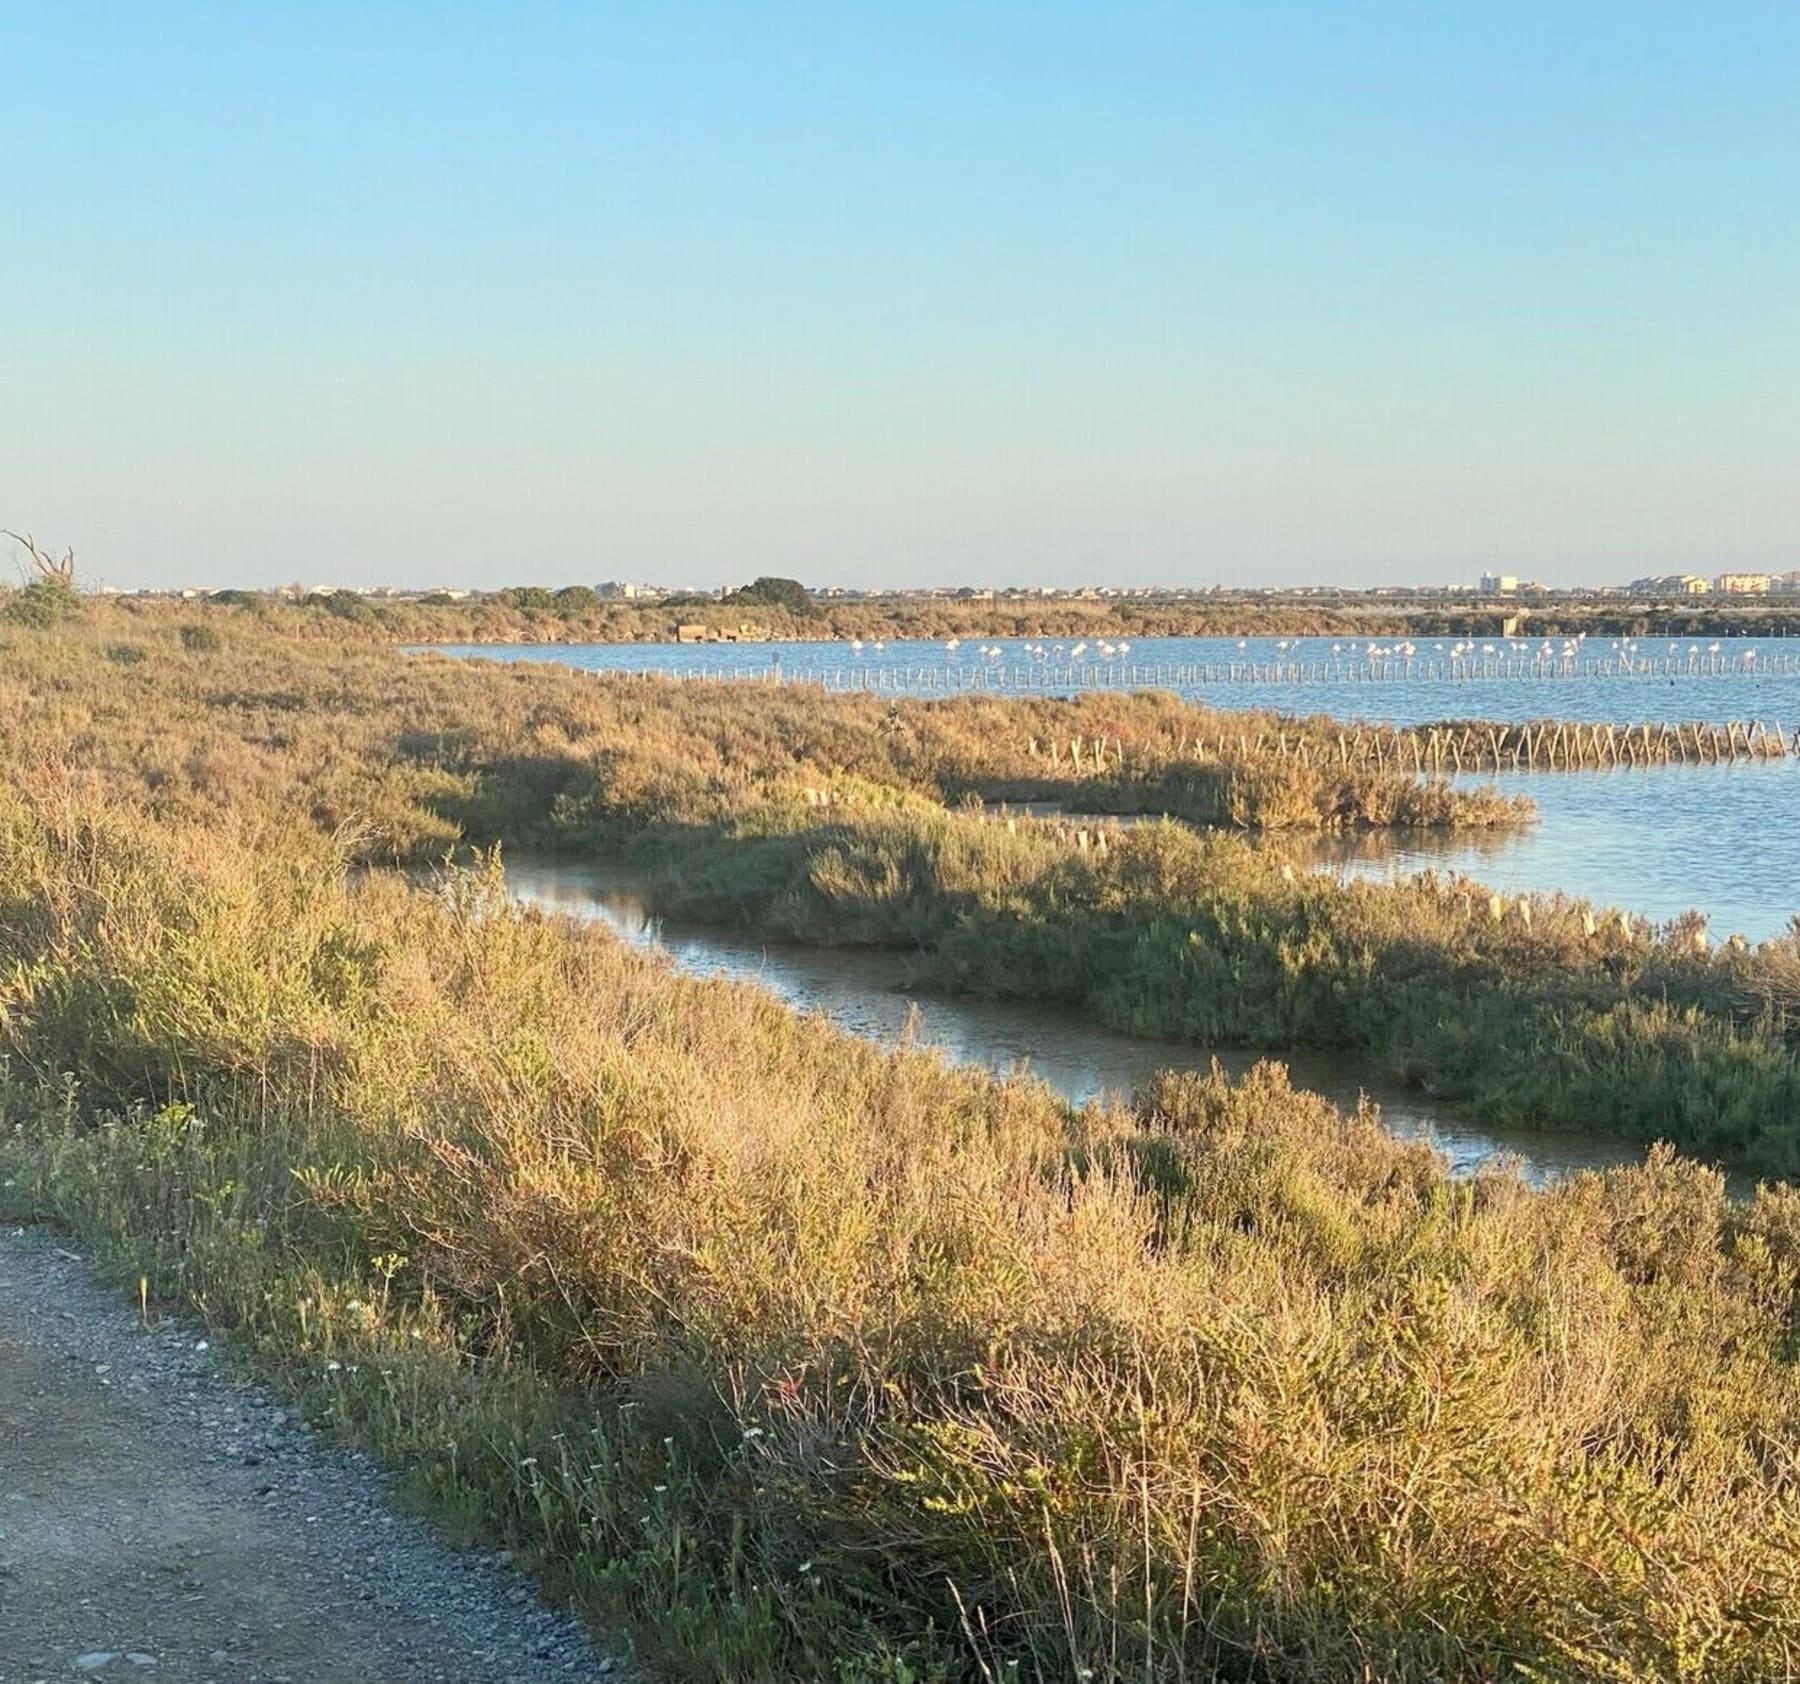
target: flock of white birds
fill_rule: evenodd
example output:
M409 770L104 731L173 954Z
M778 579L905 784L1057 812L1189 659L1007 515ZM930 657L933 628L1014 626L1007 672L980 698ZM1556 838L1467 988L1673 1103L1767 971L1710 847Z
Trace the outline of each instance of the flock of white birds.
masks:
M1090 652L1090 644L1084 641L1072 645L1035 643L1027 641L1020 644L1016 653L1038 660L1055 659L1079 660ZM1132 646L1129 642L1114 643L1100 639L1091 648L1103 660L1129 654ZM858 637L847 641L853 653L883 652L888 645L879 640L866 643ZM973 652L982 658L997 659L1009 653L1003 644L983 644L976 646ZM951 637L942 645L947 652L955 653L963 647L962 639Z
M1570 661L1584 654L1589 643L1586 632L1571 637L1477 643L1473 640L1435 641L1429 651L1455 661L1525 655L1539 662ZM1091 652L1103 661L1129 655L1132 644L1098 639L1091 645L1086 641L1070 644L1023 641L1011 653L1038 661L1080 661ZM1376 662L1411 661L1419 655L1421 645L1409 640L1391 644L1331 642L1330 656ZM1323 637L1276 640L1273 647L1277 655L1286 656L1302 652L1323 655ZM1612 640L1610 650L1625 664L1636 661L1641 643L1635 638ZM882 653L888 648L885 641L851 638L847 643L853 653ZM988 661L1002 658L1010 652L1002 643L981 643L971 653ZM1685 651L1690 658L1719 655L1722 645L1716 641L1704 647L1692 642ZM952 636L942 644L946 652L956 653L963 648L963 640ZM1668 643L1668 654L1678 656L1683 652L1680 640ZM1251 639L1237 639L1237 649L1249 650ZM1756 651L1748 650L1742 659L1753 662Z

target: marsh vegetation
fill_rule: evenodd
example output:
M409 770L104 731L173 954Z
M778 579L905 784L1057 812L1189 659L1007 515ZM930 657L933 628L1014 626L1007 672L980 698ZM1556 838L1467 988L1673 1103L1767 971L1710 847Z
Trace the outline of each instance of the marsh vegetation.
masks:
M1432 1153L1291 1088L1280 1068L1152 1080L1131 1102L1071 1108L1045 1089L862 1044L745 986L687 978L593 930L512 908L487 843L679 857L667 899L817 941L895 944L962 986L1043 992L1159 1032L1365 1048L1524 1119L1584 1106L1588 1123L1786 1167L1793 1144L1792 944L1702 953L1691 929L1651 934L1575 905L1500 906L1472 884L1343 885L1290 872L1234 837L1153 821L1089 844L960 810L1038 772L1039 717L981 701L938 708L469 665L226 629L214 648L168 620L95 610L75 623L0 632L0 1205L83 1233L122 1280L197 1307L329 1426L377 1446L442 1522L524 1549L556 1586L632 1630L669 1676L721 1680L1208 1679L1782 1679L1800 1670L1800 1394L1794 1368L1800 1205L1786 1186L1733 1202L1717 1172L1672 1155L1536 1192L1504 1172L1456 1182ZM1167 699L1086 698L1052 717L1131 748L1175 719ZM456 856L426 884L369 865ZM1326 818L1306 789L1263 810Z

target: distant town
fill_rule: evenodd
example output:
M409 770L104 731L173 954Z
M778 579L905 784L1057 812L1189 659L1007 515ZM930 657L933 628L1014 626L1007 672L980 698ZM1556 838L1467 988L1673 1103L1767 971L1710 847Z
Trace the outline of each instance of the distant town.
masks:
M1104 601L1204 601L1217 599L1313 602L1465 600L1471 596L1564 602L1633 600L1682 600L1703 597L1800 597L1800 568L1778 573L1734 570L1709 577L1690 573L1649 575L1624 584L1560 588L1508 574L1484 574L1473 584L1356 587L1328 585L1278 587L1054 586L874 588L863 590L834 586L812 587L808 594L818 602L931 600L1000 603ZM227 587L196 586L127 592L104 586L101 594L187 599L256 595L291 601L354 595L376 600L452 604L503 597L517 606L548 606L575 593L590 595L595 602L669 604L723 601L732 594L732 587L703 588L609 581L590 586L508 587L485 591L465 588L291 584L251 593ZM541 604L526 599L543 596Z

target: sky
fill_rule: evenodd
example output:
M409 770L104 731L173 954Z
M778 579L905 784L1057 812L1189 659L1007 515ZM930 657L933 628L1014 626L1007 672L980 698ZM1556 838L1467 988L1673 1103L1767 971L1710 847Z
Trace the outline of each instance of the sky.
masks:
M1291 4L656 4L0 0L0 523L76 549L90 577L116 586L557 584L618 578L702 587L777 572L820 586L1449 584L1491 569L1573 586L1662 571L1800 567L1800 6L1634 0Z

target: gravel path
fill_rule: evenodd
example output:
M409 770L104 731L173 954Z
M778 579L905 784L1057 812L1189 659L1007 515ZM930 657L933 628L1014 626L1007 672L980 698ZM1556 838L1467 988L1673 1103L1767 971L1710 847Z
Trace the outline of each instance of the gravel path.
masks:
M77 1257L43 1234L0 1229L0 1684L90 1677L114 1684L501 1684L625 1679L624 1665L596 1651L572 1619L542 1606L529 1582L494 1555L445 1548L420 1523L393 1512L372 1462L327 1445L259 1389L233 1386L191 1329L140 1330L135 1314L93 1279Z

